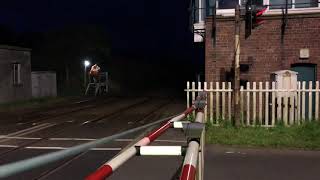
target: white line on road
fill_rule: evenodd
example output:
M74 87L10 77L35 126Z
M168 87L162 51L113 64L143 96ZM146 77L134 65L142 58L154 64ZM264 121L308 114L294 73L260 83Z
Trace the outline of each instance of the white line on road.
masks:
M71 147L52 147L48 146L50 147L34 146L31 146L23 148L26 149L30 149L47 150L62 150L70 148ZM96 151L119 151L123 148L93 148L89 150ZM0 145L0 148L17 148L20 146L12 145Z
M19 146L11 145L0 145L0 147L7 148L15 148Z
M236 152L231 151L228 151L224 153L228 154L232 154Z
M164 140L159 139L154 141L155 142L167 142L171 143L169 142L176 143L184 143L188 141L184 140L168 140L164 139ZM130 142L134 140L132 139L117 139L114 141L123 142Z
M13 136L7 137L9 136L0 137L3 139L10 139L25 140L38 140L43 138L28 137Z
M12 133L5 135L2 136L15 136L19 134L20 136L20 134L24 134L25 132L32 131L32 130L40 128L44 126L48 126L49 124L50 123L46 123L42 124L32 127L25 129Z
M51 138L48 140L57 141L92 141L97 139L83 138Z
M98 139L92 138L50 138L47 140L54 141L93 141ZM12 136L5 136L1 137L0 135L0 138L5 139L9 139L26 140L39 140L43 138L32 137L28 137ZM188 142L184 140L163 140L159 139L161 140L155 140L155 142L160 142L183 143ZM134 140L132 139L117 139L114 141L119 142L130 142ZM1 139L0 141L1 143Z
M49 140L56 141L93 141L98 139L92 138L49 138ZM161 140L155 140L155 142L167 142L180 143L184 143L188 141L182 140L163 140L159 139ZM117 139L113 141L120 142L130 142L134 140L132 139Z
M10 140L10 139L6 137L13 137L19 135L17 136L22 136L26 135L42 130L56 125L57 124L45 123L34 127L25 129L20 131L16 131L18 132L8 134L5 136L0 137L0 139L3 139L1 140L0 141L1 142L5 142Z

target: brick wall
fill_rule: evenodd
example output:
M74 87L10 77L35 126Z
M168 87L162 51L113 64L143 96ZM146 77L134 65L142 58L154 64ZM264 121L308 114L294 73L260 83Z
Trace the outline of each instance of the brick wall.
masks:
M284 37L283 43L281 43L281 34L282 16L270 16L264 17L264 23L252 31L251 35L248 39L244 39L245 24L242 20L241 35L241 49L240 64L246 64L250 69L246 72L241 72L240 79L251 81L263 81L270 80L270 73L282 69L290 69L291 65L297 63L305 63L316 64L317 70L316 78L320 81L320 14L311 14L307 15L289 15L288 22ZM206 19L206 55L205 59L206 73L206 81L224 81L229 80L233 75L232 70L232 66L234 58L234 17L224 18L218 16L216 23L216 46L214 47L212 43L211 33L212 27L212 17ZM310 53L310 58L306 59L299 59L300 48L308 48Z

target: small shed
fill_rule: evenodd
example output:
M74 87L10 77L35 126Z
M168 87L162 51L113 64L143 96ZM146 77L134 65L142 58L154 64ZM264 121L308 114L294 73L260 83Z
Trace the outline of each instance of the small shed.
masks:
M35 71L31 73L32 87L32 97L53 97L57 96L57 88L56 77L56 73L52 71Z
M0 99L0 103L15 101L26 100L31 98L31 75L30 77L31 71L31 49L18 47L14 46L0 45Z

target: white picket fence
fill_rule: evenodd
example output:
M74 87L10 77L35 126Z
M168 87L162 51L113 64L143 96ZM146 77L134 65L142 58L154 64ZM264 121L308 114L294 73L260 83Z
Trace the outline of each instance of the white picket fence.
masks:
M317 120L319 119L319 82L316 81L315 85L310 81L307 89L306 86L306 82L298 82L296 89L276 89L276 82L258 82L260 83L252 82L248 82L245 89L242 85L240 92L240 107L242 125L253 126L258 124L265 127L273 127L276 123L281 122L286 125L299 124L304 121ZM198 83L192 82L190 87L190 82L187 82L187 87L185 90L187 93L187 107L191 106L193 101L197 95L197 92L202 91L206 91L208 96L208 101L205 110L205 119L210 121L213 125L219 125L219 121L231 120L233 116L232 101L233 101L232 96L233 90L230 82L210 82Z

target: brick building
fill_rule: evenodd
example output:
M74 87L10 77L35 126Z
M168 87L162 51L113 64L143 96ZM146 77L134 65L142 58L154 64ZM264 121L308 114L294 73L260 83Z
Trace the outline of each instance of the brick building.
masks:
M31 98L31 61L30 63L31 56L30 49L11 46L0 45L0 103Z
M240 58L241 84L245 84L246 81L270 81L272 72L285 69L289 69L299 72L298 80L320 80L320 3L311 1L305 2L303 0L295 3L290 1L293 5L289 5L286 25L283 29L284 15L279 5L269 5L268 9L262 18L264 21L262 25L252 30L252 34L245 40L245 22L243 18L241 22L240 43ZM231 81L233 77L234 49L235 20L234 13L234 9L232 9L238 1L236 3L230 4L224 9L218 6L216 20L216 45L213 44L212 29L213 17L207 10L207 15L204 13L199 13L198 22L194 24L195 32L195 41L205 42L205 71L206 81ZM273 2L272 0L266 0L262 3L266 5L286 2L282 0ZM201 33L205 34L203 39L198 35ZM217 3L223 4L224 0L219 0ZM208 1L207 6L212 1Z

